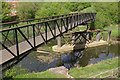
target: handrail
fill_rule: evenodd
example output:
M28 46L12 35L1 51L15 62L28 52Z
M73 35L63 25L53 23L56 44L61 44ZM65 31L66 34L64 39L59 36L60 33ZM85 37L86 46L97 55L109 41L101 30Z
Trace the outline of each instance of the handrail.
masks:
M0 23L0 27L2 25L14 24L17 24L23 22L31 21L43 19L51 18L64 16L69 15L78 14L76 13L73 13L64 15L50 16L41 18L30 19L17 21L8 22L4 23Z
M50 20L48 20L44 21L31 24L29 24L17 27L10 28L6 29L0 30L0 32L3 32L12 30L25 27L31 26L37 24L48 22L54 21L57 20L63 19L76 16L76 15L80 16L78 15L86 14L84 13L77 14L79 13L76 14L71 16L69 16L58 18Z
M94 30L87 30L87 32L92 32L90 33L97 32L104 31L109 32L111 30L105 30L98 29Z

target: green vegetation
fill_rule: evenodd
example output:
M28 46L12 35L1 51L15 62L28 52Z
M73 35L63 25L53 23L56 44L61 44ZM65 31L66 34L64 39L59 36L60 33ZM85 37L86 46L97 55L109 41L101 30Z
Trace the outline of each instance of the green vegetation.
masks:
M72 12L79 12L84 9L91 6L91 3L85 2L64 2L66 3L62 3L66 9L70 10Z
M69 12L87 13L96 13L96 18L95 23L91 24L94 25L96 26L91 26L91 29L102 29L107 30L111 29L112 31L111 36L119 36L120 34L118 34L118 26L114 26L119 23L118 18L118 3L113 2L109 3L96 3L78 2L46 2L48 3L40 2L41 3L35 2L27 2L25 3L21 3L20 2L19 7L16 8L18 12L17 14L18 18L18 19L15 20L24 20L28 19L44 17L57 15L66 14L71 13ZM115 59L111 59L104 61L99 62L101 63L96 64L92 64L86 67L75 68L71 68L69 72L70 72L70 75L76 78L85 78L90 77L105 71L108 70L113 69L118 67L118 58L113 58ZM25 75L22 73L26 73L26 70L17 70L20 68L14 68L7 71L4 78L6 80L9 78L64 78L64 76L62 75L55 74L51 72L47 71L38 73L26 74ZM6 15L10 13L11 9L10 10L11 5L10 5L5 2L2 2L2 22L6 22L10 21L11 16L9 14L8 16ZM57 44L57 41L55 40L53 40L50 45L48 41L48 46L51 52L52 50L52 45ZM10 34L12 34L15 32L10 31L8 37L10 40L14 42L13 40L15 36ZM20 35L22 34L18 33L19 42L23 41L25 39ZM27 29L25 28L23 29L21 29L27 37ZM85 27L78 27L77 30L84 30L87 28ZM20 26L25 24L27 23L22 23L20 24L17 25ZM31 30L29 37L32 37L32 32ZM106 37L108 33L107 32L103 32ZM109 74L111 73L105 73L107 74L103 74L104 77ZM7 42L3 44L9 45L9 43ZM41 47L45 48L46 46L44 45ZM3 29L7 28L9 27L3 27ZM32 30L32 27L28 28ZM64 43L65 43L65 41L61 42ZM4 39L3 35L2 38L3 39ZM9 6L9 8L8 9L8 4ZM7 34L7 31L6 33L3 34ZM35 22L37 22L36 20ZM111 25L112 23L112 27ZM42 29L41 31L43 31ZM94 35L96 35L95 33ZM99 75L98 77L100 77Z
M42 3L40 4L36 2L20 2L19 5L19 7L16 7L16 8L18 12L17 13L18 18L19 16L19 20L23 20L36 18L35 17L36 11L41 8L39 7L42 6Z
M15 76L15 78L65 78L65 76L61 74L56 74L47 70L47 71L36 73L27 74L23 74Z
M116 2L117 3L113 2L108 2L106 3L101 2L97 3L92 3L93 6L97 14L96 13L96 17L95 24L96 28L105 28L103 27L108 26L112 24L118 24L118 11L119 13L118 8L118 3Z
M94 25L96 26L95 29L97 28L102 29L106 27L111 25L112 24L118 24L119 20L118 13L119 12L118 9L118 3L116 2L105 2L107 3L101 2L94 2L96 3L92 2L91 3L85 2L50 2L44 3L46 2L24 2L26 3L21 2L20 4L19 2L19 7L16 8L17 12L18 19L15 20L23 20L37 18L51 16L57 15L66 14L73 12L84 13L96 13L96 19ZM4 22L4 19L9 20L11 20L7 18L9 17L4 18L4 16L2 19ZM6 14L2 13L2 16L3 14L5 15L9 13L7 12ZM7 8L7 6L5 6L6 9L4 9L4 12ZM10 8L9 11L10 13Z
M19 67L14 67L11 69L7 70L5 74L2 79L3 80L13 80L17 78L65 78L65 76L61 74L56 74L47 70L47 71L35 73L28 73L28 70L26 69L22 69L21 66L17 66Z
M42 7L42 8L37 11L35 17L36 18L46 17L51 16L65 14L69 14L71 12L69 10L64 7L62 3L54 2L56 3L45 3Z
M7 14L10 14L11 10L11 4L5 3L7 2L2 2L2 22L6 22L10 21L11 16Z
M119 67L118 62L118 57L114 58L113 58L106 60L104 60L96 64L92 64L85 67L76 68L72 68L69 70L69 74L75 78L87 78L98 74L102 72L104 72L108 70L114 69L118 67Z
M88 7L80 11L80 13L96 13L96 11L94 7Z
M110 25L112 26L107 26L100 30L112 30L111 35L111 37L120 37L120 35L118 25ZM79 26L75 28L77 31L82 31L86 30L86 26ZM108 34L108 32L103 31L102 31L101 34L103 32L103 34L106 38ZM96 35L96 33L92 34L95 35Z
M4 75L2 80L8 80L12 79L17 75L24 74L28 73L28 70L26 69L22 69L21 66L16 66L18 67L14 67L10 69L8 69L5 73L5 75Z
M116 37L120 35L119 32L118 28L119 30L118 26L114 25L113 26L109 26L104 28L104 30L112 30L111 35L112 37ZM105 36L106 35L109 34L107 32L103 32Z
M75 67L70 69L69 71L69 75L70 75L75 78L87 78L91 77L92 79L92 77L99 78L103 77L106 78L111 78L116 77L116 78L120 76L118 75L119 73L117 68L120 67L118 64L119 61L117 60L119 60L117 56L116 58L112 58L110 59L104 60L96 64L91 64L85 67L81 67L77 68ZM28 73L27 74L26 69L22 69L19 67L20 68L15 68L8 70L3 78L3 80L6 79L4 80L8 80L13 79L13 80L17 78L65 78L67 77L61 74L56 74L47 70L47 71L35 73ZM112 74L111 72L112 70Z
M36 2L24 2L26 3L20 2L18 7L16 7L17 13L17 17L19 18L15 20L23 20L37 18L51 16L56 15L67 14L71 12L75 12L80 11L86 8L91 6L91 3L83 2L46 2L48 3L44 2L38 2L40 3ZM5 3L7 3L6 1ZM6 7L7 9L7 6Z

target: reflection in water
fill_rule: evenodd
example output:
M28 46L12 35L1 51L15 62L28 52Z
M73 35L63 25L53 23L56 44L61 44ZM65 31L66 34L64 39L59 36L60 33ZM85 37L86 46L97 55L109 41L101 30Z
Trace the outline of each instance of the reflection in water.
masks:
M80 66L84 67L90 64L94 64L102 60L108 59L111 58L118 56L118 47L119 49L118 45L112 45L110 46L103 46L92 48L76 51L70 52L72 53L56 54L43 54L35 52L30 53L29 55L25 57L22 61L21 61L15 66L21 65L23 69L24 68L26 68L30 71L28 72L38 72L47 70L47 69L59 66L64 66L69 69L71 68L69 67L80 67Z

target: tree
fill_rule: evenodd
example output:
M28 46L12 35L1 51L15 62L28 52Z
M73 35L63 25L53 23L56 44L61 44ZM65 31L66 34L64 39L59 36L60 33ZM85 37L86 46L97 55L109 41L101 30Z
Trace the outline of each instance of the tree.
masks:
M91 6L91 3L83 2L66 2L64 3L63 3L65 8L69 9L72 13L73 12L79 11L86 8Z
M119 13L118 8L118 3L116 2L110 2L104 3L100 2L98 3L94 3L92 4L94 7L97 13L96 16L95 24L96 28L102 28L111 24L118 24L118 11Z
M46 3L36 12L35 17L36 18L44 17L57 15L64 14L68 14L70 11L65 8L64 5L60 4L62 3L54 2L55 3L50 2L48 3Z
M81 2L78 7L78 11L80 11L86 8L91 6L91 3L85 2Z
M9 4L6 2L2 2L2 22L6 22L10 21L11 15L10 16L11 10L11 4L9 2Z
M35 14L38 9L39 9L42 4L43 3L31 2L23 2L25 3L21 2L23 3L19 3L19 6L15 9L17 9L17 14L19 18L19 20L23 20L35 18Z
M2 3L0 1L0 22L2 22Z

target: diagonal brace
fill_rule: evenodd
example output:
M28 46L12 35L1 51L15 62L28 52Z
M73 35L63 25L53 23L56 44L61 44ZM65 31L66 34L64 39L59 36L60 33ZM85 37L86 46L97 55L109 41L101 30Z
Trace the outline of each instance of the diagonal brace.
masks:
M23 33L18 27L18 30L25 39L30 45L33 49L33 46L32 45Z

